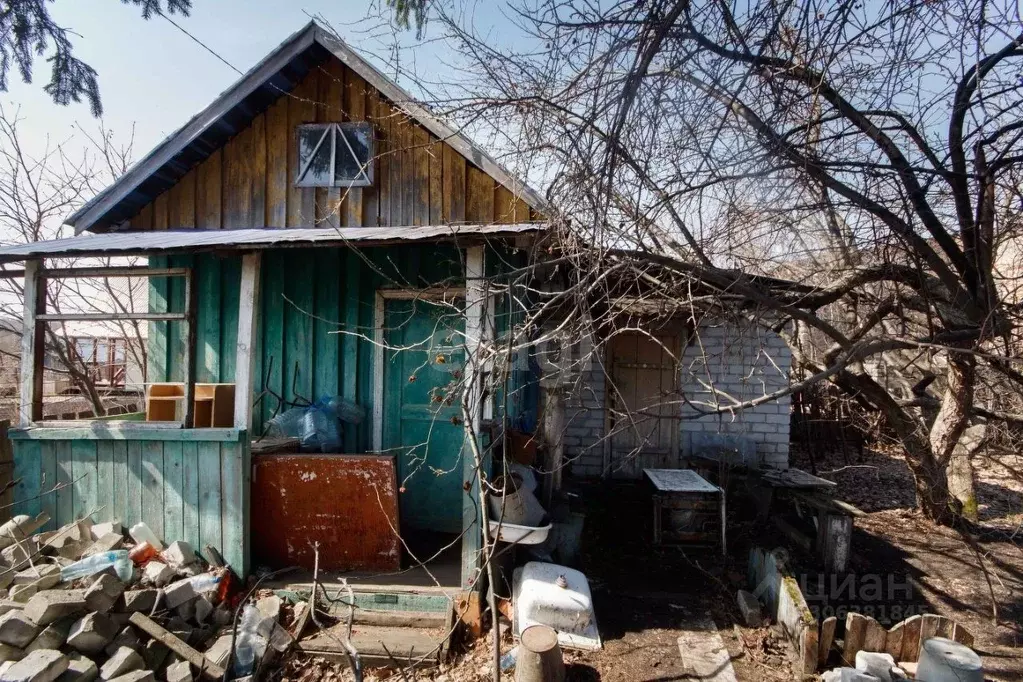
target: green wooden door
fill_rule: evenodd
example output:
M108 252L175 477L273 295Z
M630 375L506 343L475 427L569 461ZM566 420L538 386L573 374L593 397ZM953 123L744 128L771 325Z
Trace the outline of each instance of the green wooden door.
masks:
M464 437L458 388L464 367L464 318L460 307L423 300L389 300L385 301L384 337L385 341L383 448L397 456L401 521L403 527L455 533L462 532L462 469L461 456Z

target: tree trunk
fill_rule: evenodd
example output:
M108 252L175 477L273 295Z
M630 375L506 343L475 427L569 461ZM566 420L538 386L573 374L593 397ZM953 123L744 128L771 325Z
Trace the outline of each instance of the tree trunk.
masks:
M947 475L950 494L960 503L963 516L972 521L978 521L978 510L974 487L974 474L972 464L972 458L983 444L986 438L987 428L986 424L976 424L965 430L954 449L948 466Z
M916 446L923 451L910 452L907 461L913 475L917 503L926 518L941 525L952 525L957 515L951 504L953 499L950 494L945 467L937 463L927 446Z

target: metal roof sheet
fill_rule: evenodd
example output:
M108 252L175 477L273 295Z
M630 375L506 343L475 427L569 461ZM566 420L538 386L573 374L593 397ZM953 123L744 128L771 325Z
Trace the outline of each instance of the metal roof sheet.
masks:
M498 238L540 232L546 228L546 224L534 222L511 224L467 224L412 227L283 228L249 228L225 230L171 230L125 231L95 234L85 234L63 239L0 247L0 263L51 257L81 257L143 255L220 250L243 250L311 246L338 246L350 244L365 246L418 241L442 241L475 238Z
M291 91L311 70L334 55L429 131L537 210L545 210L546 203L539 194L519 180L484 150L439 118L330 31L313 21L287 39L202 111L164 140L119 178L66 219L78 234L87 230L104 231L128 219L146 204L174 184L194 166L208 157L280 97Z

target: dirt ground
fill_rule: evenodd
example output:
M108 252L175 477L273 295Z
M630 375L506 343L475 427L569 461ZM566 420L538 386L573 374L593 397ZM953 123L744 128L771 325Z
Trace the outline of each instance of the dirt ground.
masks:
M772 628L740 628L734 592L745 585L747 553L751 545L774 547L784 542L768 522L740 504L733 504L729 516L729 556L723 557L716 551L653 550L651 543L649 492L639 484L586 484L576 488L586 502L586 528L580 567L590 580L604 648L597 652L566 652L568 682L664 682L687 679L678 643L679 635L701 615L710 614L722 635L738 680L764 681L800 679L793 671L793 652ZM911 613L938 612L967 625L974 634L990 680L1023 681L1023 481L1023 457L985 463L978 473L981 531L970 539L953 530L936 527L921 518L914 508L910 474L898 456L868 451L859 460L856 455L817 458L817 472L839 484L838 496L868 512L867 518L856 520L851 571L857 586L868 576L880 576L883 584L896 586L869 604L855 598L809 603L819 608L874 609L874 616L890 625ZM418 674L416 679L443 682L481 682L489 679L490 637L463 649L449 666ZM307 682L350 679L344 665L304 659L291 659L282 678ZM811 585L817 573L814 558L793 553L793 564ZM367 681L401 678L384 671L368 671ZM809 469L809 462L796 452L791 465ZM502 652L514 646L506 635Z

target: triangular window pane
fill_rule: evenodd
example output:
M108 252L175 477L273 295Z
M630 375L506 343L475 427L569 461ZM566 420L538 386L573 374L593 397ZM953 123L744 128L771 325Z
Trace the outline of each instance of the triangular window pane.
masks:
M299 150L300 172L297 180L299 184L314 186L330 186L332 179L332 151L330 141L333 129L329 126L308 126L299 128Z

